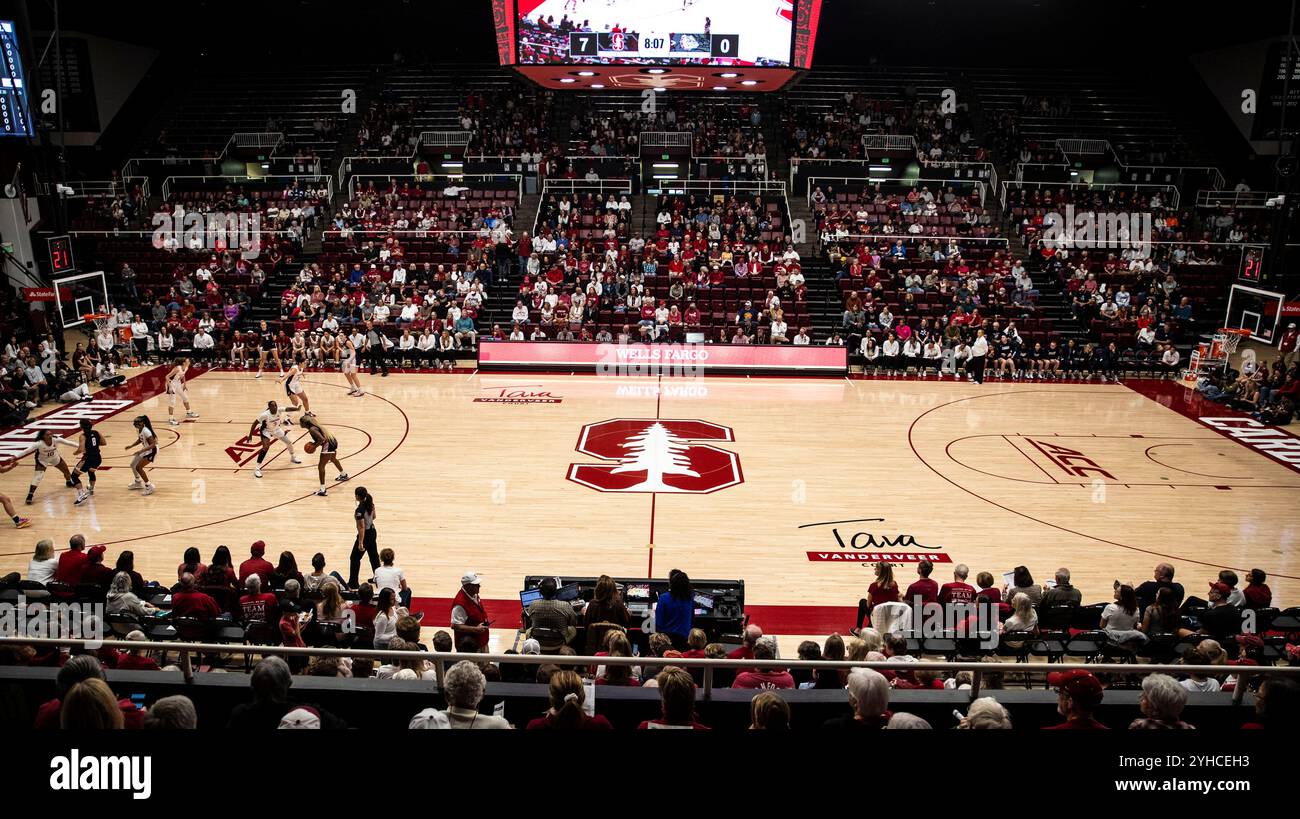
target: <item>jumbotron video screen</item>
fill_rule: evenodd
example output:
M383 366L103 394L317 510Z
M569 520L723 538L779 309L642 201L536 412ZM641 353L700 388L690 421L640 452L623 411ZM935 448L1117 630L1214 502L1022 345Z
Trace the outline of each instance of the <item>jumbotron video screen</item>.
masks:
M517 0L517 35L519 64L638 65L702 65L790 67L796 6L793 0Z

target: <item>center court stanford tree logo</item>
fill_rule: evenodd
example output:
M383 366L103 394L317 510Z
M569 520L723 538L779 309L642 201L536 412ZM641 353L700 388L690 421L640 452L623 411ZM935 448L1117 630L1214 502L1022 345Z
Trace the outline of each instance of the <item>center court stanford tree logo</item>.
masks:
M662 419L613 419L583 426L576 448L578 452L607 461L599 464L573 463L566 476L570 480L601 492L707 494L742 483L744 479L737 454L701 441L734 441L731 428L700 420Z

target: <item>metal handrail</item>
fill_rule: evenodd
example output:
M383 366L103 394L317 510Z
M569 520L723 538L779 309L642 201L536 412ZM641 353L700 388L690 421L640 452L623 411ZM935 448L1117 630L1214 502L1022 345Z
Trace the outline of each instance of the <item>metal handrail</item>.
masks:
M1197 208L1231 207L1250 208L1266 208L1268 200L1283 196L1281 192L1247 190L1243 191L1206 190L1202 189L1197 192L1195 204Z
M842 177L810 176L805 179L805 199L811 208L811 190L815 187L813 183L824 181L867 184L882 183L898 184L911 187L916 187L918 183L935 183L947 186L968 185L977 186L982 206L984 202L988 183L982 180L970 179L917 178L911 179L876 177Z
M272 148L272 152L285 141L283 132L274 131L272 132L239 132L233 133L223 153L227 152L231 146L237 147Z
M1087 155L1103 155L1110 152L1113 156L1114 152L1108 141L1103 139L1088 139L1060 138L1055 141L1056 148L1064 155L1074 154Z
M387 180L408 179L415 181L434 181L439 179L454 180L488 180L505 178L514 180L517 199L522 199L523 193L523 175L512 173L484 173L480 174L446 173L412 174L353 174L348 181L348 195L350 200L355 198L357 180L369 179L383 179Z
M471 140L471 132L458 130L428 130L419 132L418 145L441 146L467 146Z
M694 134L691 130L679 130L677 131L641 131L638 136L638 145L645 147L692 147Z
M1170 184L1117 182L1113 183L1100 183L1052 181L1023 181L1019 179L1014 181L1006 180L1002 181L999 199L1003 208L1007 208L1007 194L1010 188L1014 187L1023 188L1029 187L1084 188L1090 190L1105 190L1115 188L1155 188L1171 192L1169 209L1177 210L1180 205L1180 194L1176 185Z
M175 180L224 180L234 183L255 182L285 180L324 180L328 194L327 199L332 200L334 189L332 177L325 175L303 175L290 174L286 175L271 175L254 177L241 175L183 176L172 176L165 178L160 189L164 202L169 198L171 183Z
M863 134L861 141L865 150L894 151L915 150L917 143L914 135L906 134Z
M971 661L925 660L920 662L803 660L798 658L769 660L737 659L542 655L413 651L396 651L389 649L356 649L165 641L97 640L92 639L0 637L0 645L64 646L95 650L102 647L123 650L176 651L182 655L181 667L188 683L194 679L189 654L278 655L410 660L421 659L433 662L438 683L442 683L443 663L464 661L535 665L549 661L571 666L668 666L705 669L705 698L711 695L712 669L803 668L818 670L867 668L879 671L921 668L940 671L971 671L978 677L986 673L1049 673L1080 669L1095 673L1132 674L1165 673L1172 675L1194 674L1215 675L1234 673L1237 677L1300 674L1300 666L1167 665L1150 663L1033 662L999 663ZM1247 686L1237 684L1233 701L1239 704ZM978 686L972 684L972 699L978 698Z
M849 241L872 240L879 240L892 242L896 240L909 241L944 241L971 242L999 242L1005 245L1009 245L1009 239L1005 237L992 236L986 237L955 235L899 234L850 234L839 238L832 237L831 242L835 243Z

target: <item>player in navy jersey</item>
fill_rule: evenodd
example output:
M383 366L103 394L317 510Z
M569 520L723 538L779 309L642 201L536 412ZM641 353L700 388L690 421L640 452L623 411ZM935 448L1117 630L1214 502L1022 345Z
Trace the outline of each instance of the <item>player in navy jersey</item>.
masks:
M72 472L73 482L79 482L79 476L84 473L87 477L88 488L79 492L74 504L80 505L93 496L96 482L96 471L102 464L101 448L108 438L94 428L88 419L81 419L81 433L76 454L80 459Z

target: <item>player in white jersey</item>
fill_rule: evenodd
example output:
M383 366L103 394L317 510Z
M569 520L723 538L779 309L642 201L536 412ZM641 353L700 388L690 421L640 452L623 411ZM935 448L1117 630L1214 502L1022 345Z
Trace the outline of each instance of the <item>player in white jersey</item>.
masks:
M255 420L248 435L248 441L256 443L260 442L261 449L257 456L257 466L254 471L254 477L259 478L263 477L261 466L273 440L280 440L289 451L292 463L299 464L303 461L297 456L293 443L287 432L296 425L287 414L296 408L288 408L282 412L275 400L268 402L267 407Z
M353 339L340 332L337 338L339 348L342 352L341 370L350 385L349 396L360 396L365 394L361 388L357 374L357 348Z
M155 493L155 486L148 478L145 467L154 463L158 449L158 441L150 420L146 415L140 415L134 419L133 424L138 436L136 441L124 447L128 451L138 446L142 449L134 455L130 468L134 480L127 488L132 490L143 488L143 495L149 495Z
M186 418L195 419L199 417L198 413L192 410L189 401L185 378L191 363L189 358L176 359L175 364L166 379L166 390L168 398L169 424L175 426L179 424L174 412L178 398L182 402L186 412Z
M286 394L296 409L302 409L305 415L313 415L310 409L309 401L303 383L303 373L305 369L305 356L300 353L295 355L293 362L288 371L281 375L277 380L284 380Z
M32 504L36 489L44 477L47 468L56 468L64 475L67 487L75 487L80 489L80 481L72 473L58 449L59 446L66 446L76 450L77 444L54 434L49 430L42 430L39 438L14 458L15 462L28 454L35 453L35 471L25 500L28 505Z

